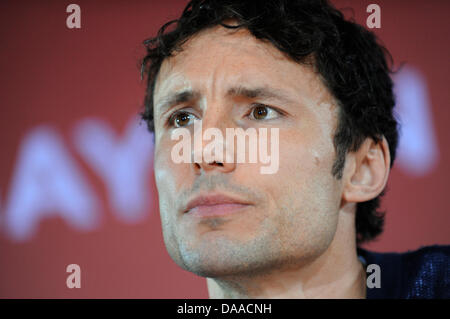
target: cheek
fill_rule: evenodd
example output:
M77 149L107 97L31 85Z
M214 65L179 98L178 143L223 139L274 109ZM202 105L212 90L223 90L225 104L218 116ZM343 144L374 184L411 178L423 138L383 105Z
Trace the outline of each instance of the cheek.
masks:
M155 160L154 169L158 174L154 176L162 183L166 182L176 182L182 179L179 177L186 177L182 175L186 172L183 172L190 169L190 164L186 163L175 163L172 157L172 150L179 141L173 141L168 137L163 137L156 143L155 148ZM175 186L180 187L180 184ZM161 170L161 173L157 172Z
M280 136L280 173L285 177L298 183L309 185L324 178L328 181L331 176L331 169L334 157L334 153L332 144L313 136L313 137L295 132L287 132L284 136Z
M155 146L154 165L155 175L155 179L157 186L158 190L160 190L159 194L160 196L165 194L170 186L169 187L170 182L173 178L173 174L171 174L171 166L170 157L168 157L167 147L163 144L159 143Z
M160 143L155 146L154 164L155 178L158 193L161 213L171 213L173 204L177 202L177 199L180 195L183 188L183 183L187 183L187 172L189 164L177 164L172 161L171 156L171 143Z
M281 225L279 233L284 235L283 240L294 245L303 245L313 249L326 246L331 240L337 226L337 219L339 208L339 185L330 172L334 159L334 150L332 144L312 139L300 134L289 134L280 139L280 171L274 179L270 191L277 204L277 211L284 212L277 217L277 223Z
M296 208L301 208L301 211L306 214L322 214L334 209L338 195L338 190L336 182L331 173L331 169L334 161L334 149L332 143L324 139L320 139L314 136L314 132L310 132L312 136L297 132L286 132L282 136L280 133L280 167L278 173L273 176L272 186L270 190L273 198L281 203L287 202Z
M185 181L187 178L186 173L181 171L187 164L175 164L171 159L170 153L171 147L170 145L162 143L158 143L155 147L154 163L155 179L158 192L159 205L159 209L162 226L164 241L170 254L175 260L179 260L177 245L176 234L180 232L178 230L177 213L178 205L182 196L183 187L182 183L183 179L182 176L185 176Z

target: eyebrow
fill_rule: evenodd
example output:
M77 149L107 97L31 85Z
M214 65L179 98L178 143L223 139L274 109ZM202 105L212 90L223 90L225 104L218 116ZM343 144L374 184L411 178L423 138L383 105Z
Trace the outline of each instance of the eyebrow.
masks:
M189 89L178 92L169 94L161 99L161 102L157 103L156 107L163 113L172 106L182 103L184 103L199 98L200 94L198 91L194 91L190 89Z
M287 97L285 93L281 91L267 87L263 87L249 88L242 86L234 87L228 90L227 95L234 97L243 97L251 99L260 98L273 98L281 100L287 102L291 102L291 98Z
M238 86L230 88L227 92L227 96L234 97L243 97L251 99L260 98L273 98L288 102L292 101L282 92L271 88L265 87L260 87L250 88L242 86ZM175 93L171 93L161 99L161 102L157 103L156 107L163 113L172 106L182 103L188 102L199 98L201 94L199 91L194 91L190 89L188 89Z

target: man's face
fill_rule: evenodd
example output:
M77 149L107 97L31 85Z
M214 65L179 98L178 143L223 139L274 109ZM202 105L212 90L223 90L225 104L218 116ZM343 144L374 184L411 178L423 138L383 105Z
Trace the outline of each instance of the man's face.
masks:
M337 122L337 108L335 102L312 67L298 64L289 59L270 44L257 40L245 29L234 31L219 26L202 32L184 44L183 50L163 62L156 84L154 98L155 140L155 173L165 245L174 261L183 268L202 276L215 277L262 273L280 268L296 267L318 257L330 245L336 230L342 191L342 184L332 176L331 171L335 156L333 137ZM256 128L279 128L279 170L274 174L261 174L260 168L264 163L174 163L171 156L173 146L180 141L170 139L172 132L182 125L193 133L194 121L201 121L203 130L214 127L219 129L226 135L225 128ZM188 203L199 196L219 195L231 197L242 204L210 206L205 215L186 212ZM263 110L255 113L255 106L264 105ZM181 111L185 115L176 117Z

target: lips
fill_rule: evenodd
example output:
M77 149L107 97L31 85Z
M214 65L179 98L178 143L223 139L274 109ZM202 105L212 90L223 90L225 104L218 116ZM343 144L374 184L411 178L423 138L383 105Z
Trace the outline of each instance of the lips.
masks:
M226 195L222 194L210 194L206 195L198 196L189 201L184 211L186 214L193 215L198 217L219 216L227 215L233 213L237 212L252 205L246 201Z

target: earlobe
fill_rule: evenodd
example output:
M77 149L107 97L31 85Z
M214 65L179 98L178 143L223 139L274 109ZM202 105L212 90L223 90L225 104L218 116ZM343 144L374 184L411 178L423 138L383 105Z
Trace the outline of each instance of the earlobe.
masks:
M362 202L370 200L378 196L384 189L389 175L390 167L390 156L388 143L384 137L377 144L372 138L367 138L356 152L348 154L344 175L344 180L343 199L348 202Z

